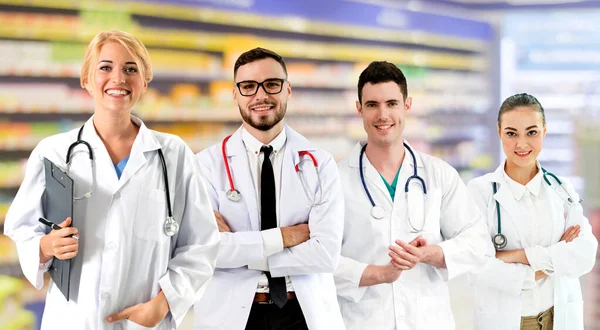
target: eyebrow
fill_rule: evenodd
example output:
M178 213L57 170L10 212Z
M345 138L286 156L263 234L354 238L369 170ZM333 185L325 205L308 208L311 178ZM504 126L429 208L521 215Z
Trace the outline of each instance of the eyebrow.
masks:
M112 65L113 61L109 60L102 60L97 63L99 64L104 62L105 63L111 63ZM137 63L133 62L125 62L126 65L137 65Z
M367 104L371 104L373 103L377 104L380 102L373 100L368 100L363 103ZM399 100L395 99L392 99L384 101L384 103L389 103L394 102L399 103Z
M539 128L538 127L537 125L533 125L528 127L525 129L528 130L535 128ZM510 127L506 127L505 130L517 131L517 129Z

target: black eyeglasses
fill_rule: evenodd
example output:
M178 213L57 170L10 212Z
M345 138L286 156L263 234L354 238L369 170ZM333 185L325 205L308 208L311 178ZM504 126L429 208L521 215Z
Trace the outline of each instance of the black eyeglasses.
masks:
M277 78L271 78L260 82L249 80L242 81L237 83L236 84L241 95L246 96L253 96L258 92L258 88L262 86L263 90L268 94L276 94L281 93L285 79Z

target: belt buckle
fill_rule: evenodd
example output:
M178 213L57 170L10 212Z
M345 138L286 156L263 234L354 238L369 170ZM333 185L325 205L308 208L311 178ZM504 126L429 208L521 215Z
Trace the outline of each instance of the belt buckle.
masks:
M258 302L258 304L268 305L273 304L273 302L270 298L268 301L262 302Z

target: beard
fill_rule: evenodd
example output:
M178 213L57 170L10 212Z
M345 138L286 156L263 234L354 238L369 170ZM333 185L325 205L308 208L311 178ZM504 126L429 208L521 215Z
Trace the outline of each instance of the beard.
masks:
M278 109L275 110L274 116L271 120L270 116L255 117L251 116L252 109L251 111L249 106L246 111L238 106L242 119L252 127L258 130L263 131L268 131L280 122L284 117L286 113L287 107L287 103L281 103ZM270 102L265 103L271 105L277 106Z

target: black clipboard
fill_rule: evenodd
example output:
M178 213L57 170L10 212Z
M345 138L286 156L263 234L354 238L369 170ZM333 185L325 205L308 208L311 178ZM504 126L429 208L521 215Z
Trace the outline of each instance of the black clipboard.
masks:
M46 187L42 199L42 205L45 218L57 224L61 223L68 217L72 218L73 212L73 180L55 164L46 158L44 158L44 163ZM49 269L50 276L55 284L65 297L69 302L70 276L71 260L62 260L54 258ZM73 220L70 225L73 226Z

